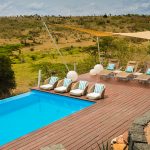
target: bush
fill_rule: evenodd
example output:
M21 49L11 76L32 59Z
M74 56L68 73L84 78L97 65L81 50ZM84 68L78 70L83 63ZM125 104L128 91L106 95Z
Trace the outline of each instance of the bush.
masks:
M78 63L77 68L77 72L80 74L87 73L93 68L96 63L96 62L93 61L93 58L89 57L88 59L84 59L84 60Z
M16 86L15 80L14 73L11 67L11 61L9 57L3 54L0 54L0 98L4 98L10 96L11 94L11 90L15 88Z
M30 57L33 61L37 60L37 55L31 55Z
M60 77L60 78L64 78L66 75L68 71L66 69L64 64L57 63L53 64L46 62L41 62L43 63L36 64L32 64L33 71L37 71L36 72L41 69L42 71L42 75L45 80L47 78L54 74ZM73 68L70 64L69 67L71 70L71 66Z
M30 47L30 51L34 51L34 50L33 46L31 49Z

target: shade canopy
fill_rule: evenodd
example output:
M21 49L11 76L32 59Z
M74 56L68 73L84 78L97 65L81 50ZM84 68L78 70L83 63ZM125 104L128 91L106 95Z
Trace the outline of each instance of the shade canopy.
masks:
M86 33L91 34L91 35L99 37L111 36L114 34L111 32L105 32L99 31L88 29L80 28L72 26L66 25L62 25L58 24L56 25L55 23L55 26L60 26L61 27L70 29L75 30Z
M118 35L131 37L140 38L150 40L150 31L144 31L142 32L127 33L113 33L113 35Z
M131 33L119 33L105 32L93 30L90 29L80 28L74 26L64 25L56 24L54 25L59 26L64 28L68 28L74 30L75 30L86 33L90 34L94 36L101 37L110 36L114 36L116 35L125 36L139 38L146 39L150 40L150 31L137 32Z

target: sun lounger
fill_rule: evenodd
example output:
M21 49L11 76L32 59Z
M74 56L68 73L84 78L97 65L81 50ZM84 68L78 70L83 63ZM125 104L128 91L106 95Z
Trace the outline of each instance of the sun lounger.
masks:
M137 61L129 61L126 67L125 71L119 72L121 73L116 74L116 78L119 79L128 79L133 77L134 75L133 76L134 72L136 72L138 65Z
M108 64L107 68L105 69L100 72L100 77L109 77L110 74L113 74L113 71L117 69L118 69L119 65L119 61L116 59L111 59Z
M103 98L104 98L105 89L105 85L103 84L96 83L95 85L91 86L91 87L88 92L87 97L89 99L93 100L97 100Z
M51 90L55 88L58 82L59 78L57 77L56 77L53 76L49 78L45 80L44 84L45 82L45 84L40 86L41 89L46 90Z
M72 80L70 79L66 78L64 79L59 81L56 88L54 90L55 92L62 93L69 92L71 88Z
M146 69L145 73L140 75L135 78L135 80L146 82L150 80L150 63L146 63Z
M71 91L70 92L71 95L76 96L80 96L85 95L88 87L88 82L86 81L80 81L76 82L73 86Z

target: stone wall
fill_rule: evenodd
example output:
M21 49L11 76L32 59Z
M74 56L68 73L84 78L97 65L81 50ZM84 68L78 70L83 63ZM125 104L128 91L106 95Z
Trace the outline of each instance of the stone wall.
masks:
M129 150L150 150L150 144L149 146L145 135L144 129L150 121L150 112L148 112L146 113L142 116L137 118L138 119L135 119L129 130L129 137L128 141L129 145Z

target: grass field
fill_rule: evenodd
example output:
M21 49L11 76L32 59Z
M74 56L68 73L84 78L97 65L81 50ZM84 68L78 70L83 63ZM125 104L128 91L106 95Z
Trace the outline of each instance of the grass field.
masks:
M36 50L36 46L34 51L30 51L29 48L26 48L22 49L22 54L24 58L25 62L26 63L19 63L13 64L13 69L15 73L16 83L17 83L17 87L14 91L15 94L20 93L22 93L28 91L30 87L38 85L37 84L38 70L36 70L34 69L34 65L37 65L42 63L57 64L63 64L61 63L65 60L66 63L73 66L74 63L79 63L83 60L89 57L88 56L86 53L79 52L79 49L75 47L71 52L63 52L64 56L63 57L63 61L62 59L55 49L49 50L43 50L43 48L47 49L49 48L48 44L46 48L44 44L42 49L42 45L41 44L39 48L38 45ZM87 42L86 46L94 43L90 42L92 43L89 42L89 44ZM84 46L85 44L83 41L83 45L81 42L80 45ZM73 43L74 45L78 45L78 43ZM67 44L63 45L66 46L66 45ZM61 47L63 47L62 44ZM67 69L66 72L67 74ZM44 76L43 79L45 78Z

